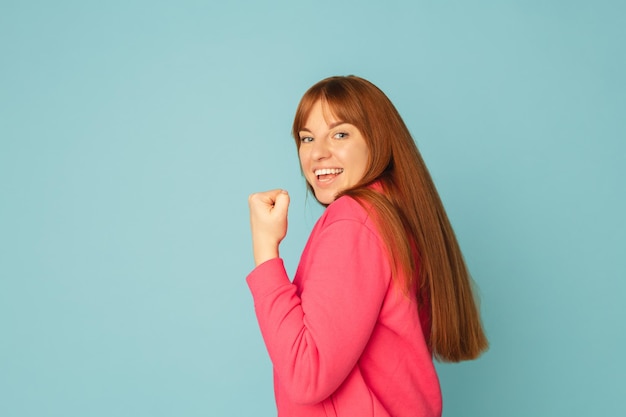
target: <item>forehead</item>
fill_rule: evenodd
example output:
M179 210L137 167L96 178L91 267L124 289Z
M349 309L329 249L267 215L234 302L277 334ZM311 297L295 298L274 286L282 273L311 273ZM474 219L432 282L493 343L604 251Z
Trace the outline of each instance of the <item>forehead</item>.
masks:
M333 107L333 105L326 100L322 99L317 99L304 115L303 119L304 125L302 128L312 127L313 120L311 119L321 117L327 125L335 124L339 121L344 122L341 117L337 115L337 113Z

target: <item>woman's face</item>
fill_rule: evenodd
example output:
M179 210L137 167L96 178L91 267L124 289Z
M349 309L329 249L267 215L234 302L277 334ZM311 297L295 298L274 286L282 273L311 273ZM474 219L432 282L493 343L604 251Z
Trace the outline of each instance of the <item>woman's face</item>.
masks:
M318 100L312 109L304 126L299 133L300 140L299 155L302 170L308 183L312 186L316 199L323 204L329 204L334 201L338 193L357 184L363 177L367 168L369 159L369 150L364 138L355 126L337 119L327 107L322 106L322 102Z

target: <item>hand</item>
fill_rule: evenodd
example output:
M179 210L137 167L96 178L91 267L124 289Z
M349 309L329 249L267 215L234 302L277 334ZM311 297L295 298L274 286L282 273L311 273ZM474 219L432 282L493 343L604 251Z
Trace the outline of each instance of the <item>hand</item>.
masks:
M270 191L252 194L249 197L250 218L255 264L258 265L270 259L278 257L278 247L280 243L286 235L287 231L287 216L290 199L288 193L284 190L277 189Z

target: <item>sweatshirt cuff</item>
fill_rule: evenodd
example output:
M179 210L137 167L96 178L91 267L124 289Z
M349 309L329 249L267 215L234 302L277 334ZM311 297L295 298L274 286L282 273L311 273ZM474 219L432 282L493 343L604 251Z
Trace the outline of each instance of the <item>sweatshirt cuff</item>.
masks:
M254 298L261 297L271 293L277 288L286 284L290 285L291 283L286 273L282 258L273 258L257 266L246 278L247 283Z

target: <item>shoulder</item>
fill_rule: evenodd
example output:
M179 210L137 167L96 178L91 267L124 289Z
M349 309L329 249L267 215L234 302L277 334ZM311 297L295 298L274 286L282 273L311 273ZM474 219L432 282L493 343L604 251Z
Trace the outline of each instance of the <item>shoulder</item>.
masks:
M365 203L360 202L349 196L342 196L330 204L326 209L321 219L323 224L327 226L337 222L344 222L342 221L354 222L367 227L369 229L375 230L375 228L372 216L372 208Z
M351 196L342 196L328 206L311 233L301 261L306 266L308 261L324 259L326 263L335 267L343 264L345 260L352 260L348 263L353 264L355 259L360 259L359 263L370 265L378 263L386 264L384 245L382 238L374 221L372 209L368 209L367 203L363 204Z

